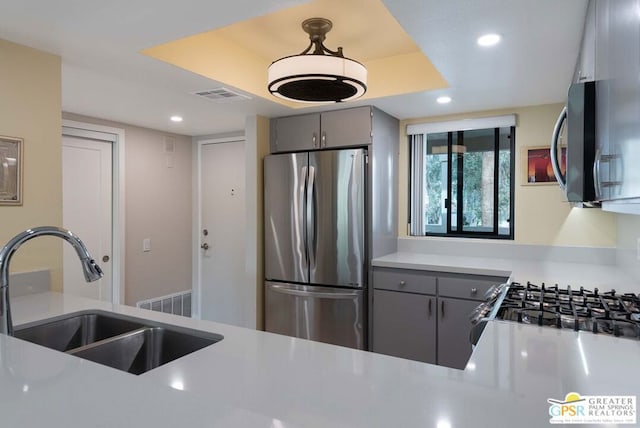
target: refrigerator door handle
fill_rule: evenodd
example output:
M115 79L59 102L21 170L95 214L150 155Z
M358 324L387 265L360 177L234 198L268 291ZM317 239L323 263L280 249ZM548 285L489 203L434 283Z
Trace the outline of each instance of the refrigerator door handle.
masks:
M306 235L307 239L306 245L308 254L309 268L312 273L316 266L317 231L317 220L316 193L315 185L316 171L314 166L309 166L308 179L306 193L306 211L307 215L306 222L307 231Z
M300 290L289 286L283 285L278 285L270 284L267 286L274 291L279 293L303 297L323 298L334 299L344 299L359 298L361 291L349 291L329 292L307 291Z
M303 261L304 269L308 268L309 255L308 244L308 238L306 230L307 225L305 224L306 214L305 210L308 188L308 173L307 175L308 167L304 165L301 169L301 176L305 178L302 180L298 189L298 205L295 211L296 218L295 225L299 230L299 236L302 236L303 242Z

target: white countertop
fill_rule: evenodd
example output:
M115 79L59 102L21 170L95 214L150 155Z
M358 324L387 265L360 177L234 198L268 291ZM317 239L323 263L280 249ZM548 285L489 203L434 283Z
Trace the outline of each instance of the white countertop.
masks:
M607 291L613 287L618 292L629 292L640 293L640 287L639 283L614 265L606 265L564 262L560 263L544 261L533 261L518 259L508 259L456 256L420 253L399 252L380 257L372 260L372 265L379 267L397 268L484 275L492 275L509 277L511 281L523 283L530 282L537 283L558 284L562 286L570 285L577 288L581 286L588 288L598 287L602 291Z
M636 373L640 357L640 341L511 323L489 322L465 371L458 370L231 326L195 320L51 293L45 293L12 299L15 324L90 308L98 308L219 333L225 336L222 341L140 376L131 375L9 337L0 334L0 427L184 427L345 428L432 427L436 428L483 427L548 427L548 398L563 399L566 393L574 391L584 395L629 395L639 393Z

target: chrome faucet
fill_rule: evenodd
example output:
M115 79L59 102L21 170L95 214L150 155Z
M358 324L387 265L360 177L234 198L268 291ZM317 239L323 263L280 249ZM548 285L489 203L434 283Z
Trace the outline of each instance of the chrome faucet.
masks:
M87 282L92 282L101 278L103 274L102 271L92 258L82 241L70 231L65 229L51 226L42 226L33 228L20 233L11 239L0 251L0 333L13 335L13 325L10 311L9 292L9 264L13 255L20 246L25 242L39 236L55 236L64 239L72 245L81 261L84 275Z

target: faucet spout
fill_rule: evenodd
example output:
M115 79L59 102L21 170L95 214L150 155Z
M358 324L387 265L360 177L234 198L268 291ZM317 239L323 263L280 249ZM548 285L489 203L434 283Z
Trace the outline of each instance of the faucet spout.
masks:
M0 333L13 335L13 327L10 310L9 293L9 266L12 256L23 243L38 236L55 236L63 239L71 244L75 250L81 262L85 279L88 282L96 281L102 277L103 273L99 266L94 261L83 242L74 234L70 231L62 228L51 226L43 226L29 229L13 237L0 251Z

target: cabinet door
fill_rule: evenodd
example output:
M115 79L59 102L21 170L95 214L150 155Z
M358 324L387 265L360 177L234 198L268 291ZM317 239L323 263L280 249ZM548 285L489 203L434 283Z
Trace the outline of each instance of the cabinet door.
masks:
M593 2L595 6L596 26L596 65L595 69L596 77L596 158L597 168L595 172L596 189L597 197L603 200L611 200L611 187L603 184L612 181L612 176L609 166L609 162L601 162L603 155L607 160L611 153L609 141L612 101L610 86L612 77L610 60L610 1L605 1Z
M271 152L287 152L313 150L319 148L320 128L320 114L310 114L306 115L294 116L274 119L271 124Z
M640 83L638 79L640 72L640 22L637 16L639 0L616 0L610 2L609 20L610 18L609 37L611 68L610 92L611 100L609 111L610 128L609 133L610 156L599 161L609 163L610 177L609 183L602 183L611 187L611 199L635 198L640 196L640 178L638 174L638 160L640 156L640 149L638 137L640 133ZM634 11L635 17L629 12Z
M327 112L321 114L321 148L329 148L353 146L361 146L370 144L371 140L372 126L371 107L360 107L356 108Z
M577 83L587 81L591 81L595 80L596 42L596 3L594 0L593 2L589 2L587 11L579 56L573 81Z
M389 355L435 364L436 360L436 297L432 296L381 290L374 290L373 315L373 351Z
M596 122L597 136L596 175L602 200L611 200L640 197L640 178L637 173L637 160L640 156L640 147L637 143L640 132L640 124L637 119L640 115L640 84L637 79L640 72L640 22L636 19L632 19L629 11L636 10L640 5L639 0L596 1L596 75L597 79L596 94Z
M472 325L469 316L472 311L478 306L479 302L458 299L438 297L438 352L437 361L439 365L460 369L464 369L472 353L472 348L469 337Z

